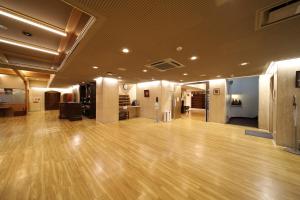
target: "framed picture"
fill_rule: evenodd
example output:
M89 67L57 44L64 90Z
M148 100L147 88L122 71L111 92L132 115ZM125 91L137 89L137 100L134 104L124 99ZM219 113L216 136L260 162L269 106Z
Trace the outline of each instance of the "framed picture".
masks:
M150 93L149 90L144 90L144 97L150 97Z
M213 95L220 95L220 88L214 88L213 91Z

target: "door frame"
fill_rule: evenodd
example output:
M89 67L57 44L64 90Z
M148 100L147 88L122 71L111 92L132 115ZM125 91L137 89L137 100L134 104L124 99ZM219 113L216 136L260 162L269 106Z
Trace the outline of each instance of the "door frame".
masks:
M202 84L205 84L206 85L205 96L205 122L208 122L209 114L209 81L198 81L196 82L185 83L181 85L183 86L188 85Z

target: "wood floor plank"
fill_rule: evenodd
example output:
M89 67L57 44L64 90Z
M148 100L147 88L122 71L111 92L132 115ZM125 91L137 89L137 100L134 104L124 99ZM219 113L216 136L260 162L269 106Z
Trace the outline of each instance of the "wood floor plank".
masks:
M102 124L90 119L71 122L67 120L59 120L57 111L31 113L26 117L0 118L0 200L23 199L111 199L220 199L224 200L241 199L245 200L249 199L300 200L300 157L283 151L273 145L271 140L244 135L244 127L201 122L198 118L185 117L168 123L156 123L152 120L140 118L109 124Z

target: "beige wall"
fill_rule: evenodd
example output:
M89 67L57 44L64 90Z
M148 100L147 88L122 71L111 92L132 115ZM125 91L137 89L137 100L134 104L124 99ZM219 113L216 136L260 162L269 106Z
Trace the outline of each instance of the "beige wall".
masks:
M124 90L123 88L123 84L119 84L119 94L122 95L129 95L130 99L130 103L131 102L134 100L136 100L136 84L128 84L128 90Z
M211 122L222 123L226 123L226 91L227 93L226 86L226 80L224 79L219 79L217 80L210 80L209 83L209 90L210 94L209 105L209 121ZM212 90L217 88L221 89L220 90L220 95L214 95Z
M30 112L43 111L45 110L45 92L48 91L56 91L61 93L62 96L65 93L72 93L72 88L45 88L33 87L29 89L29 110ZM39 99L39 101L38 102L35 100Z
M155 119L156 117L155 108L154 110L155 98L157 97L159 98L159 102L161 102L161 82L159 81L152 81L154 82L141 83L137 84L137 99L139 102L141 107L140 110L140 117ZM150 97L144 97L144 90L149 90L150 93Z
M277 114L276 125L276 143L281 146L294 147L294 137L293 114L293 104L292 106L293 99L293 95L297 95L298 113L298 127L299 127L300 115L299 106L300 108L300 88L295 88L295 83L296 71L300 71L300 59L298 59L298 62L293 61L287 62L278 62L277 77L277 111L276 116ZM300 127L298 130L298 139L300 135Z
M0 74L0 88L12 88L21 89L25 89L25 86L23 81L20 77L12 75L6 75Z
M110 78L98 78L96 82L96 120L103 123L107 123L116 122L120 119L118 117L119 115L119 101L118 103L119 95L119 87L118 80Z
M175 119L180 117L180 114L178 114L180 111L180 107L181 101L180 103L181 87L177 85L175 84L177 83L166 81L151 81L153 82L141 83L137 84L137 99L140 103L141 108L140 109L140 116L143 117L152 119L156 119L156 112L154 108L155 100L157 96L159 99L160 109L159 114L160 119L163 119L163 113L167 111L171 111ZM150 92L150 97L144 97L144 90L149 90Z
M270 102L269 104L270 96L270 75L261 75L259 78L259 105L258 110L259 114L258 115L258 119L259 127L260 129L269 130L269 110Z

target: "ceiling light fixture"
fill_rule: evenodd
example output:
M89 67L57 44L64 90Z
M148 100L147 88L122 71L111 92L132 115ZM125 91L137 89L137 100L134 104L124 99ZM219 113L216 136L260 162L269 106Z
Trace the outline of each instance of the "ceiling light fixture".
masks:
M179 46L175 49L179 52L183 50L183 47Z
M130 52L131 51L127 48L123 48L122 51L122 52L126 54Z
M42 52L55 55L59 55L60 54L56 51L44 48L31 45L30 45L23 43L7 39L1 38L0 39L0 43L3 43L16 46L29 49Z
M39 28L56 34L66 37L67 35L64 31L57 29L59 28L53 27L52 27L41 22L39 22L23 15L10 10L3 7L0 7L0 15L5 16L12 19L28 24Z
M120 71L126 71L128 69L120 67L117 69Z
M184 76L187 76L189 74L187 73L183 73Z
M95 66L91 67L94 69L98 69L100 67Z
M32 35L30 32L24 31L21 33L26 36L31 37Z
M218 78L223 77L220 75L215 76Z
M119 76L118 79L121 79L123 77Z
M250 63L244 62L239 65L243 66L246 66Z
M145 72L143 73L145 73L149 70L145 69L141 71Z
M108 76L112 76L114 74L110 72L107 72L107 73Z
M193 56L189 58L191 59L189 60L193 60L191 61L196 60L199 58L197 56Z
M202 74L199 76L203 77L208 76L206 74Z
M180 82L183 82L183 80L180 80Z

